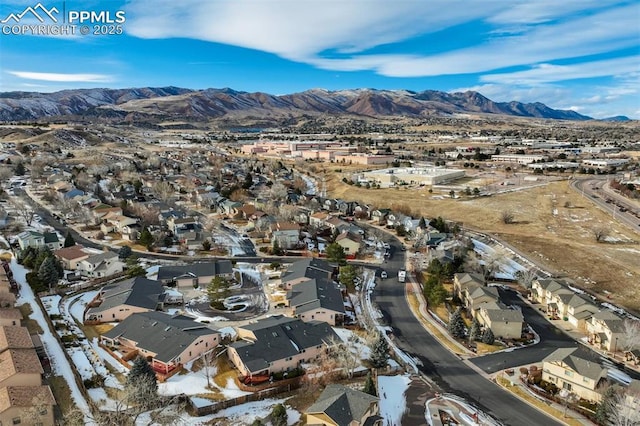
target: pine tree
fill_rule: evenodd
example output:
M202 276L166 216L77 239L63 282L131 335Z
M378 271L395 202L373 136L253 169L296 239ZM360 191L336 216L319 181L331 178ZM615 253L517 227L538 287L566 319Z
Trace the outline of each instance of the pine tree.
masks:
M451 335L457 338L463 338L465 333L465 324L461 312L461 308L457 308L450 316L448 327L448 330Z
M471 325L469 333L469 340L472 341L476 341L480 339L481 338L481 334L480 325L477 319L475 318L474 318Z
M130 399L135 403L147 406L152 406L155 402L157 398L157 383L155 373L144 357L139 356L134 361L128 376L125 388L130 393Z
M285 407L281 404L274 405L271 415L271 424L274 426L287 426L288 415Z
M336 243L332 243L327 246L326 251L327 261L338 263L340 265L346 265L346 256L343 247Z
M147 228L145 227L140 234L139 239L140 244L144 245L148 250L152 247L154 241L153 236Z
M64 242L64 248L73 246L76 244L74 239L70 232L67 232Z
M419 221L418 226L421 229L426 229L427 225L426 226L426 221L424 217L421 217Z
M133 253L131 247L127 246L122 246L119 250L118 255L119 259L124 260L130 257Z
M489 345L493 345L495 341L495 337L494 334L490 328L486 328L482 334L482 342Z
M377 340L374 343L371 349L371 357L370 362L374 368L383 368L387 366L389 357L389 346L385 336L380 333L379 332Z
M211 306L220 309L221 307L222 301L230 295L230 284L228 280L220 276L216 276L207 287L207 294L208 294Z
M51 287L55 286L59 278L54 259L53 257L47 257L41 264L38 270L38 277L42 282L44 284Z
M373 396L377 396L377 392L375 384L372 378L371 372L368 372L365 383L363 388L363 392Z

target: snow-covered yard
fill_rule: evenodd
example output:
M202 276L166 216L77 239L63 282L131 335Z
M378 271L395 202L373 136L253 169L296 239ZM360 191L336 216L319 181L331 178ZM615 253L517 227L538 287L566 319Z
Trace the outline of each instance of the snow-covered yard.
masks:
M407 408L405 393L408 388L411 381L408 375L398 375L396 376L378 376L378 394L380 398L380 416L384 418L384 425L401 425L401 420L403 415Z

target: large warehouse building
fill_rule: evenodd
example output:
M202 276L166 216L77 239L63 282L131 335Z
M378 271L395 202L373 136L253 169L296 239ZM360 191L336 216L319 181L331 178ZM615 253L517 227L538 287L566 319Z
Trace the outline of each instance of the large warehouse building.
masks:
M411 185L427 185L431 186L449 183L465 176L465 172L462 170L430 167L424 167L420 168L391 168L372 171L363 173L363 179L371 183L376 183L383 187L391 187L404 184Z

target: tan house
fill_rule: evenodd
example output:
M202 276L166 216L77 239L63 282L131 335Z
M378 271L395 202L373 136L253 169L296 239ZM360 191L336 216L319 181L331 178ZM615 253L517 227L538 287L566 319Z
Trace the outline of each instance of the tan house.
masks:
M556 280L552 279L537 279L532 282L532 286L530 296L533 302L542 304L546 307L548 302L551 298L553 292L562 289L568 289L564 284Z
M599 308L583 297L578 295L573 295L566 304L565 313L565 317L567 318L568 322L581 331L586 332L587 324L593 315L598 312Z
M383 418L379 416L379 398L373 396L363 392L338 384L330 384L323 391L313 405L306 410L306 424L310 426L330 425L333 426L383 426Z
M100 291L88 305L84 315L84 320L95 323L123 321L132 314L164 309L164 298L165 290L159 281L151 280L141 277L136 277L118 283L110 284L102 288Z
M336 237L335 242L342 247L344 251L347 256L354 256L360 251L362 240L362 238L358 235L353 234L345 230Z
M281 249L291 249L296 247L300 241L300 227L297 223L281 222L277 222L271 225L270 229L271 233L271 243L275 245L276 241Z
M18 308L8 307L6 308L0 308L0 326L20 326L23 318L21 313Z
M503 305L498 307L497 309L493 308L491 303L480 305L480 307L477 311L476 317L481 325L490 329L496 337L504 339L518 339L522 337L522 331L524 320L522 313L519 310L509 309Z
M30 386L25 384L21 386L9 386L0 388L0 425L33 425L52 426L55 424L53 407L56 403L49 386L39 385Z
M78 262L76 268L80 275L86 278L98 278L107 277L122 272L124 268L124 263L120 261L117 254L110 251L92 255Z
M40 386L43 370L36 352L32 349L8 349L0 353L0 388L8 386Z
M206 324L199 323L188 317L179 315L172 316L166 313L150 311L131 315L99 338L106 345L126 348L127 352L136 351L148 360L153 369L157 372L167 374L184 364L192 361L211 351L219 345L221 337L218 331L208 328Z
M267 375L297 368L303 362L311 362L335 342L340 342L339 338L327 323L316 321L304 322L299 319L279 315L266 318L237 328L237 332L239 340L229 345L227 354L231 362L243 376Z
M621 345L625 341L624 326L624 320L613 312L608 310L603 310L592 315L590 320L586 325L588 335L588 339L590 343L598 346L602 349L609 351L616 352L621 349Z
M282 274L281 279L282 285L286 290L290 290L295 285L299 283L313 279L317 279L322 278L330 280L332 277L335 268L326 261L322 259L314 258L306 258L306 259L295 262L288 267Z
M553 352L543 360L543 369L542 380L553 383L560 389L564 389L582 399L594 402L599 402L602 397L600 390L607 384L607 369L602 367L597 359L592 357L588 352L581 348L560 348Z
M342 293L333 281L325 278L320 278L309 280L293 285L287 294L287 305L292 308L292 315L301 319L306 322L313 321L322 321L330 324L333 326L342 324L344 320L345 310Z
M499 295L496 287L477 286L470 285L465 288L463 295L464 295L462 300L471 314L475 317L477 311L483 304L493 302L499 302Z
M207 287L215 277L221 277L229 279L233 278L233 266L230 260L219 260L211 262L194 263L188 265L166 266L161 266L158 271L157 279L165 285L171 285L175 284L179 288Z
M485 285L485 281L484 277L480 274L470 273L455 273L454 276L454 295L461 301L465 301L465 293L468 288L472 288L481 287Z
M10 349L33 349L34 347L31 337L26 327L14 326L2 326L0 329L0 353Z
M62 263L65 270L76 270L79 262L86 259L91 255L85 251L83 246L77 244L72 246L60 249L55 251L54 254Z

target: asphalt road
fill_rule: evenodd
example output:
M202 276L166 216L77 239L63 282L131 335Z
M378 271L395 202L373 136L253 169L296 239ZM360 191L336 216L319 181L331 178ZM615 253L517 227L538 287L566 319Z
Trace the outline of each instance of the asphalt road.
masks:
M392 327L396 343L400 349L421 361L420 370L446 392L451 392L464 398L503 423L509 425L552 425L561 424L545 414L526 404L480 374L443 346L415 319L405 298L405 285L397 282L397 271L404 266L404 252L400 251L401 244L395 237L385 234L385 239L394 249L394 254L384 266L390 277L379 282L373 294L373 300L382 312L387 323Z
M608 188L607 179L606 177L598 178L578 179L571 181L571 186L606 212L610 213L614 219L628 226L636 232L640 232L640 217L635 216L633 213L640 213L640 211L637 206L614 191ZM627 211L620 211L620 207L624 207ZM605 202L608 200L612 201L609 203Z
M589 347L577 342L558 328L548 322L539 312L519 298L514 291L499 289L501 300L508 305L516 305L520 306L526 322L537 332L541 340L538 344L508 352L501 352L471 359L472 363L488 373L492 373L503 369L538 363L544 358L557 349L565 347L575 347L581 345L592 353L594 359L602 359L601 355L593 351ZM626 368L623 364L607 360L607 364L613 364L634 379L640 380L640 374L633 370Z

